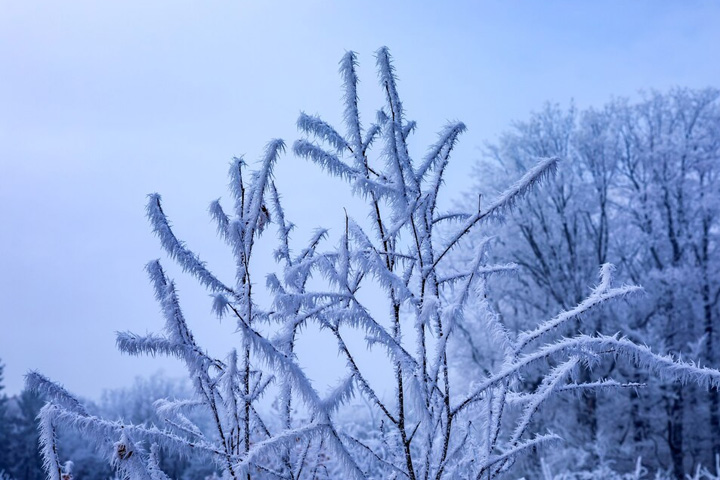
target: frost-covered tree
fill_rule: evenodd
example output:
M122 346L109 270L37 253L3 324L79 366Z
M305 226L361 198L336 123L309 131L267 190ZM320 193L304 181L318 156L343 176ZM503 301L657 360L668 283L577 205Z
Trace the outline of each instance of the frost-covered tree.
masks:
M718 261L720 190L720 98L717 90L675 90L665 94L653 93L634 104L618 99L601 108L577 112L550 105L513 126L489 151L477 174L482 192L500 188L504 179L518 176L539 157L554 154L566 159L560 174L532 194L508 216L508 221L500 228L493 255L520 264L522 274L493 284L492 297L505 321L526 329L537 316L551 315L588 293L594 264L609 261L618 264L620 278L644 286L648 293L629 306L619 305L584 320L587 329L612 332L623 331L635 341L650 345L656 350L717 367L717 330L720 319ZM717 389L706 392L691 385L652 382L647 388L624 390L600 399L585 394L575 408L566 404L561 424L573 435L573 444L596 447L595 460L603 453L596 446L619 445L611 459L628 461L627 468L632 468L633 456L642 455L647 466L672 469L680 479L698 463L712 464L720 449ZM614 375L634 384L648 382L648 373L613 361L595 366L595 371Z
M527 328L540 318L571 308L589 294L599 265L609 262L609 226L614 219L609 197L611 180L615 177L615 146L606 140L609 122L607 116L600 112L580 114L572 107L565 111L556 106L548 105L525 122L516 122L511 130L502 135L499 142L487 148L485 161L479 164L476 174L480 192L491 193L524 173L539 157L556 156L564 159L563 166L555 177L536 190L508 216L508 220L497 231L492 256L517 264L521 274L495 280L492 299L498 312L507 324L518 331ZM572 444L597 445L598 423L597 398L594 391L584 391L576 408L559 424L568 427L565 435ZM613 310L605 309L582 317L583 330L591 332L611 332L626 331L618 327ZM593 365L594 375L610 374L606 364ZM467 332L465 336L470 346L484 339ZM586 367L579 370L580 378L586 381L593 375ZM476 355L472 362L481 368L486 359ZM551 417L556 410L568 411L564 409L547 409Z
M375 56L385 103L369 126L362 124L357 93L356 54L350 51L341 60L344 129L343 133L316 116L301 114L297 124L304 137L294 143L292 151L347 183L350 189L366 201L370 225L346 215L337 244L330 246L322 229L298 250L291 240L292 223L287 219L271 172L286 146L282 140L270 140L257 167L251 170L241 158L230 164L231 206L222 207L218 200L209 206L219 234L235 256L235 278L222 280L174 234L158 194L149 195L147 213L154 231L168 255L212 293L214 313L236 320L240 342L225 358L212 358L195 340L180 305L177 289L157 260L146 266L166 323L161 334L118 333L117 346L127 354L173 355L185 363L195 391L193 400L158 399L155 406L163 425L130 424L92 416L69 392L37 373L28 374L28 384L52 399L41 411L41 444L49 478L60 480L64 472L56 441L57 428L70 426L94 440L122 477L136 479L167 479L159 460L163 452L209 459L225 479L276 478L401 478L414 479L467 478L488 479L503 476L523 454L560 439L556 434L530 428L543 405L558 392L623 386L610 378L581 378L577 372L606 358L639 365L668 378L715 388L720 385L720 372L658 355L624 337L585 333L576 319L606 303L639 291L639 286L613 285L611 264L601 265L599 280L589 293L554 316L518 332L507 328L484 297L485 278L516 268L511 264L487 264L485 246L479 245L470 260L458 268L450 253L474 231L489 229L557 168L557 157L540 159L521 178L497 196L466 211L440 212L438 202L451 153L465 127L462 123L448 123L422 158L412 158L408 144L416 125L406 118L389 52L383 47ZM314 388L296 356L296 341L310 323L330 333L347 375L325 396ZM450 371L455 353L449 342L470 314L479 315L499 361L477 375L470 387ZM258 240L273 222L280 238L274 254L282 272L265 277L273 304L260 305L257 294L263 272L255 271L252 260ZM360 334L392 373L394 392L386 396L372 386L349 340ZM369 404L368 421L360 428L342 421L341 408L356 398ZM277 415L264 414L259 402L276 390ZM367 304L360 289L383 292L381 306ZM191 421L189 411L201 411L211 419L209 427ZM520 380L530 371L542 373L531 390Z
M5 456L5 465L0 465L0 472L4 469L6 474L17 480L39 480L44 477L41 457L37 447L39 437L37 416L44 402L36 393L26 388L20 394L10 398L8 402L8 409L2 425L7 435L0 444Z
M659 348L705 364L717 365L718 329L720 325L720 284L718 250L720 235L720 97L719 91L709 89L700 91L676 90L667 95L653 94L643 102L625 111L620 128L624 151L619 160L619 186L626 201L619 209L626 222L625 238L638 239L618 244L619 253L631 279L645 282L653 290L652 301L643 304L641 320L636 322ZM676 385L664 387L663 405L667 420L666 437L676 474L688 470L688 458L695 462L701 457L710 463L720 452L720 407L716 389L706 393Z

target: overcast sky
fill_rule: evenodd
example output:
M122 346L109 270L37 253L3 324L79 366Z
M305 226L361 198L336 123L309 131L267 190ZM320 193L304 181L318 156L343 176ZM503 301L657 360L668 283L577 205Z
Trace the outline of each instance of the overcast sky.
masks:
M347 49L359 52L362 111L370 119L380 102L372 53L385 44L393 54L408 117L419 122L412 144L415 152L423 152L447 120L460 119L468 125L449 171L447 193L456 198L472 186L468 176L485 143L548 100L567 105L572 98L579 107L600 106L614 96L636 97L641 89L718 86L720 75L720 3L688 1L517 2L321 1L64 1L0 0L0 358L5 364L6 393L19 393L24 372L35 368L82 396L97 397L103 389L127 385L136 375L147 375L161 368L173 376L184 373L176 360L136 359L118 354L113 339L116 330L158 331L163 323L142 267L149 259L165 258L144 217L145 194L158 191L178 233L224 278L233 278L230 257L205 212L211 199L228 197L226 171L230 157L244 154L248 161L256 161L269 138L296 139L295 121L300 110L319 114L336 125L341 116L338 62ZM315 167L286 154L275 172L291 219L300 226L295 239L301 240L316 226L340 225L346 200L340 183L324 180ZM208 294L174 269L168 268L178 281L186 313L200 342L220 356L238 341L230 321L220 325L210 312ZM306 353L310 374L320 382L340 374L323 367L335 358Z

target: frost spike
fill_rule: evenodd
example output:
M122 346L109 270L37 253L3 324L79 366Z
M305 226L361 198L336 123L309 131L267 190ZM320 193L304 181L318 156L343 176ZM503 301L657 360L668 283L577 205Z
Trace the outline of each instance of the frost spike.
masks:
M215 292L224 291L230 293L234 293L231 289L218 280L206 267L204 263L195 254L185 247L184 243L178 240L172 230L169 222L161 206L161 198L159 194L155 193L148 195L148 203L146 209L148 218L153 226L153 230L160 240L163 247L170 256L182 267L183 271L189 272L199 280L203 284Z

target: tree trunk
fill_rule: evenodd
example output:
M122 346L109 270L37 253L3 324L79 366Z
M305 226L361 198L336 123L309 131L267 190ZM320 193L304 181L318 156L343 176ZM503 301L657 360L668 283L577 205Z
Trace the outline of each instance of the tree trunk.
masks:
M704 330L706 346L706 358L707 366L713 368L717 367L716 362L714 348L714 329L709 277L707 269L709 260L708 249L708 239L709 227L706 226L703 241L703 253L702 257L703 263L703 283L701 288L703 301L704 313ZM709 419L711 438L711 446L712 450L711 463L720 453L720 396L717 389L711 387L708 392L709 400Z
M683 420L684 402L682 386L675 384L671 387L673 395L668 404L668 418L667 439L670 450L674 476L679 480L684 479L684 458L683 435Z

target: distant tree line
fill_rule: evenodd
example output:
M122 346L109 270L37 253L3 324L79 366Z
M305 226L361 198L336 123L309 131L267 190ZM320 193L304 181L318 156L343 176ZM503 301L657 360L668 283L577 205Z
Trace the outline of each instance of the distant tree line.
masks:
M39 434L37 416L46 401L40 395L26 388L20 394L9 397L4 394L3 373L4 365L0 363L0 480L42 480L46 478L38 443ZM139 425L162 425L162 421L156 415L153 403L157 398L188 398L190 394L189 388L184 381L164 377L160 372L146 378L137 378L131 386L113 390L106 390L97 402L86 401L94 414L114 419L121 419ZM114 478L115 472L109 464L101 458L87 439L73 431L60 432L61 455L73 461L72 476L79 480L106 480ZM173 479L184 480L203 479L214 475L214 467L206 462L193 462L189 459L165 455L161 460L162 467ZM202 423L203 419L194 419Z
M20 395L9 397L3 392L4 388L3 379L4 365L0 363L0 479L10 478L18 480L41 480L45 478L41 457L38 451L38 434L36 417L44 403L38 395L25 389Z

